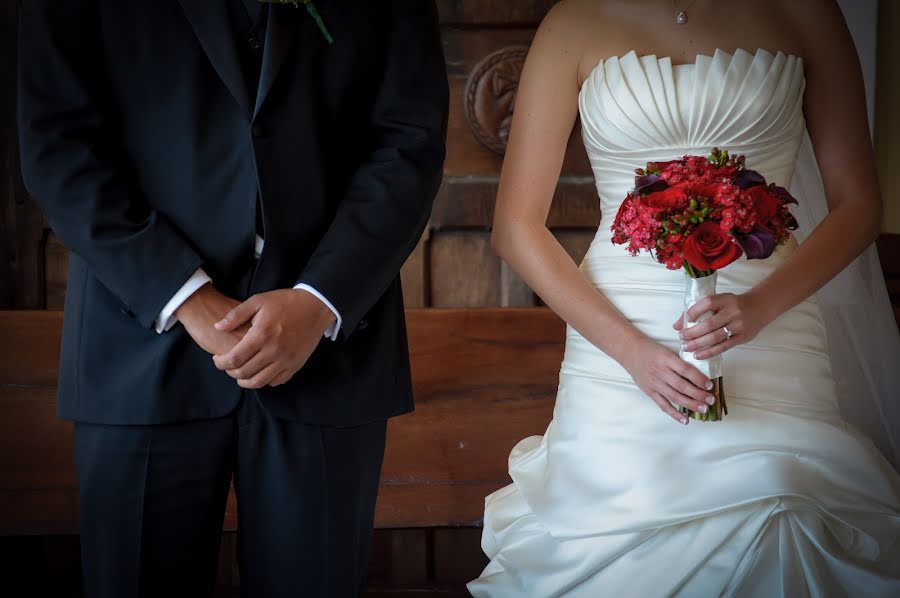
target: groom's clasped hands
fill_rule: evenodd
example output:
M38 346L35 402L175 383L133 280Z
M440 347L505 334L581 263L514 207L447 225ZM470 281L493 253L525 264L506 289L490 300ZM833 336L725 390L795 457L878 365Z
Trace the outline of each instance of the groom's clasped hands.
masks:
M303 367L323 337L324 332L335 322L335 315L315 296L302 290L290 289L277 290L256 295L241 303L221 293L211 285L205 285L183 304L175 314L188 333L201 348L212 355L216 367L235 379L242 388L254 389L285 384Z

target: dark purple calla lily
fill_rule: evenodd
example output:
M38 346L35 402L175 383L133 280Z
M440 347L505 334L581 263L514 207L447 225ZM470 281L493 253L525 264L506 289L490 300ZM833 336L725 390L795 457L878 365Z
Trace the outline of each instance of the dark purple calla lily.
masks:
M784 204L791 205L798 205L799 202L784 188L773 184L770 188L771 192Z
M737 233L735 235L736 240L746 254L748 259L766 259L772 255L776 246L776 241L774 235L768 230L760 226L756 226L753 231L745 235Z
M757 172L753 170L746 169L741 171L735 176L734 184L742 189L746 189L761 184L765 184L765 178Z
M666 190L669 186L660 176L653 174L635 177L635 194L638 195L651 193Z
M786 221L786 228L791 231L795 231L800 227L796 219L792 214L788 213Z

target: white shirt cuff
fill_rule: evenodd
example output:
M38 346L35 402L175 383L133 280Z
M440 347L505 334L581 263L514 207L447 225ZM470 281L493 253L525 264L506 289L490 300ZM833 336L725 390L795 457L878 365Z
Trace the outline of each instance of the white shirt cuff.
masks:
M155 322L155 328L158 334L169 331L178 321L177 317L175 313L180 306L200 288L213 280L201 269L197 269L194 273L183 285L163 308Z
M332 341L336 340L342 324L342 317L332 303L314 288L304 283L300 283L292 288L308 292L325 304L334 315L336 319L334 323L325 331L324 336ZM264 239L256 234L254 251L256 259L259 259L264 249L265 244Z
M324 336L332 341L336 340L342 324L342 318L340 314L333 304L314 288L304 283L301 283L294 286L294 289L305 291L313 295L325 304L325 306L329 308L335 316L336 319L334 323L325 331Z

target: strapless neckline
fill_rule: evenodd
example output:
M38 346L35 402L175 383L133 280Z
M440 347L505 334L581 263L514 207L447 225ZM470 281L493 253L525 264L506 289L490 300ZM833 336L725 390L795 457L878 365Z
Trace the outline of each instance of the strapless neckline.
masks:
M603 64L612 60L621 61L632 56L638 60L655 59L659 63L666 63L672 68L696 67L699 61L712 61L719 57L725 57L732 59L741 54L753 57L763 54L773 59L782 56L789 59L803 61L803 57L790 53L786 53L780 50L773 52L764 48L758 48L755 52L742 48L737 48L733 53L720 48L716 48L712 54L697 53L693 61L673 65L671 56L660 57L655 54L638 54L634 49L625 54L608 56L600 59L582 83L582 87Z
M754 53L741 49L732 53L719 49L711 55L697 54L693 63L673 66L669 57L639 56L635 50L619 57L605 58L592 70L579 92L579 110L586 149L600 183L610 174L597 168L601 162L615 161L623 172L631 172L644 161L665 159L695 152L704 153L714 146L723 147L753 156L755 165L765 167L759 160L788 167L772 180L790 179L791 167L805 127L802 111L802 101L805 79L802 59L795 55L759 49Z

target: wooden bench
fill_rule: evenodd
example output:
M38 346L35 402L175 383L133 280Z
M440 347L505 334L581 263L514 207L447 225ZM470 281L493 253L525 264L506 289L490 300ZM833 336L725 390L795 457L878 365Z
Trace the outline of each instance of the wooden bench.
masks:
M551 417L564 341L564 323L547 309L491 309L457 310L410 310L407 314L417 412L391 421L376 516L376 527L385 528L480 525L484 496L508 483L507 456L513 445L523 437L543 433ZM54 311L0 311L0 535L69 535L78 532L78 496L73 454L72 425L55 417L55 393L62 313ZM231 496L223 527L228 532L236 528L236 507Z

